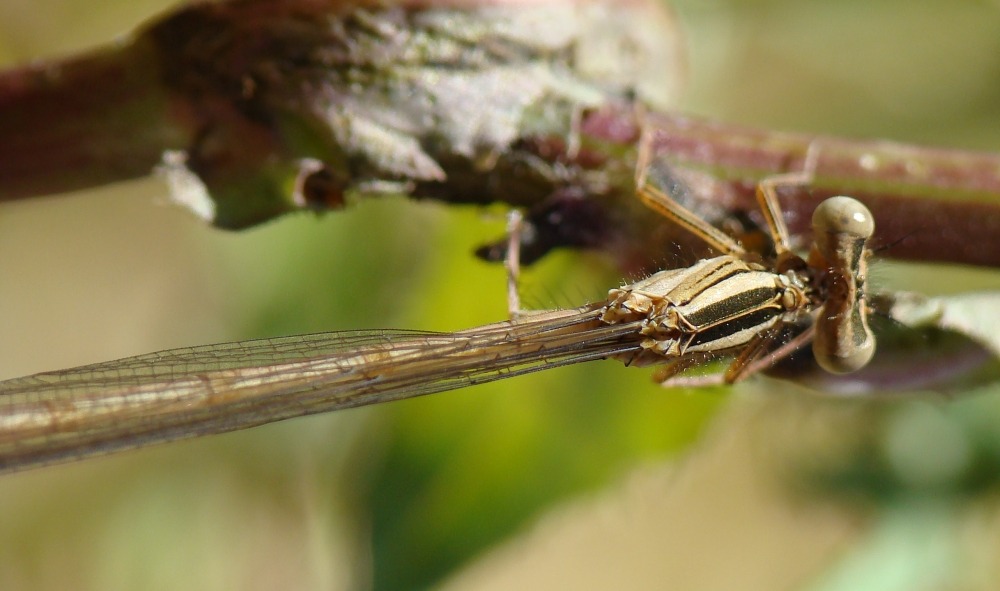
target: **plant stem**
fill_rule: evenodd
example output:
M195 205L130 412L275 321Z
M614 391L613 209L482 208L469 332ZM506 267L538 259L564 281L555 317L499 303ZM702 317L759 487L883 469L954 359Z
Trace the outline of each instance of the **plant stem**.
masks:
M149 45L135 42L127 50L112 48L60 62L44 62L0 72L0 200L12 200L76 190L149 175L165 149L181 149L192 141L190 133L170 120L167 113L167 104Z

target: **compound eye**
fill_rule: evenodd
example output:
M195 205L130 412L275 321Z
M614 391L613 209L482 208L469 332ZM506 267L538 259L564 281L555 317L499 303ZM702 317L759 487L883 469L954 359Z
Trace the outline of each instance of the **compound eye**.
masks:
M876 339L869 327L865 313L858 305L848 310L832 310L836 315L830 316L827 309L823 308L817 321L815 337L812 346L815 359L824 370L836 374L850 373L858 370L867 365L874 355L876 346Z
M846 235L860 240L868 240L874 233L874 222L872 214L865 205L853 198L845 196L835 196L824 200L815 210L812 220L814 231L818 234L822 233Z

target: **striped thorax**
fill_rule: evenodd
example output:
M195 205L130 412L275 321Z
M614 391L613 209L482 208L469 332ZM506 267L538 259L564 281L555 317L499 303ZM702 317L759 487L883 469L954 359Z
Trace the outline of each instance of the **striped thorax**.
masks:
M611 290L601 319L610 323L643 320L644 349L673 359L689 353L721 352L743 347L755 336L781 322L792 322L811 311L811 292L805 277L796 271L776 273L729 255L725 255L701 261L688 268L663 271L628 286Z

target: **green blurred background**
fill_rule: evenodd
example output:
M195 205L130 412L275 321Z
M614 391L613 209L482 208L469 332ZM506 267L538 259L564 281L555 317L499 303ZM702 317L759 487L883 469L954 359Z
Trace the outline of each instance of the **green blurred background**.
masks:
M1000 470L1000 396L980 391L951 404L941 400L860 402L823 400L774 381L755 380L728 393L662 390L649 382L648 372L599 362L372 409L360 409L0 479L0 589L260 589L421 588L452 576L452 588L561 587L719 589L990 589L1000 571L1000 506L994 489ZM330 216L295 215L237 235L211 229L169 202L164 184L154 178L80 194L0 206L0 378L173 347L254 337L357 328L461 329L505 317L504 271L472 258L473 247L503 234L502 210L453 210L395 199L371 201ZM691 55L683 111L751 125L986 150L1000 147L1000 5L994 2L722 0L674 2ZM0 62L9 65L104 44L175 3L158 0L7 0L0 5ZM533 307L566 306L597 298L621 278L598 254L557 253L526 273L522 292ZM996 271L879 264L874 271L877 285L937 293L1000 287Z

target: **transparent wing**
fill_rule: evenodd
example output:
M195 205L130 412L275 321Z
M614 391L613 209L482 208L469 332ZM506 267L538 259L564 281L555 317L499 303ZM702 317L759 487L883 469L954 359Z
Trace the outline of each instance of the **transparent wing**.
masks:
M235 430L309 414L390 401L482 383L548 368L639 351L638 324L607 325L599 320L600 307L592 306L573 310L556 311L454 333L434 333L392 330L327 333L177 349L0 382L0 471L8 471L174 440Z

